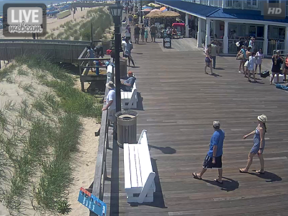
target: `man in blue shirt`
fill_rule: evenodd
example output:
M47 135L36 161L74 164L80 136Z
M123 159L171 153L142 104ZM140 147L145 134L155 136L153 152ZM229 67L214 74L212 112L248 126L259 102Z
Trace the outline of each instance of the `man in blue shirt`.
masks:
M121 81L121 85L120 88L124 91L129 91L131 92L133 88L133 86L135 82L136 78L133 76L133 72L130 71L126 74L128 74L128 78L126 80L122 79L119 81Z
M220 129L220 122L218 121L214 121L213 124L214 132L212 136L210 141L209 150L204 160L203 167L202 171L199 173L194 173L192 174L194 178L201 180L203 175L207 170L209 168L217 168L219 174L218 179L213 180L219 184L223 184L222 177L222 163L223 145L225 137L225 135L224 131Z

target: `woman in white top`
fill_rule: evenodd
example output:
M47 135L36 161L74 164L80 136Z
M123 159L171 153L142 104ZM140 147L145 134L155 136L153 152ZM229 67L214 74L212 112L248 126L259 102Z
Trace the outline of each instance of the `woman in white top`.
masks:
M257 67L259 64L259 75L261 72L261 68L262 60L264 57L264 55L262 49L260 48L258 52L257 52L255 56L256 60L255 72L257 71Z
M254 51L249 58L247 67L248 77L248 81L251 82L250 77L250 73L254 74L253 75L254 82L256 82L256 80L254 71L256 60Z

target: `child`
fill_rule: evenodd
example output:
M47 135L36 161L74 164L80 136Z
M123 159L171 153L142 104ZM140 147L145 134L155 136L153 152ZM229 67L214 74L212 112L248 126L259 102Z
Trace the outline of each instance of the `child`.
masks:
M147 26L145 29L144 36L146 42L147 44L148 36L148 31Z

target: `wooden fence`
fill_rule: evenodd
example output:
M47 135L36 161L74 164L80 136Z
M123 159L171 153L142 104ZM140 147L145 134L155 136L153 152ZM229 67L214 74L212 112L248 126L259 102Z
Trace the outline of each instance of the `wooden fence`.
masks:
M80 55L85 47L90 45L92 43L88 41L73 41L51 40L18 40L0 39L0 60L10 60L14 59L18 56L25 55L42 55L46 56L50 60L56 62L73 63L77 63L79 55Z

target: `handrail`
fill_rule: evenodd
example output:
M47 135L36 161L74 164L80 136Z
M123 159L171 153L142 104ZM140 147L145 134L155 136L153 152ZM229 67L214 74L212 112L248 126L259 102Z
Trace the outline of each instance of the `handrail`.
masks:
M92 194L98 198L103 201L104 188L105 180L107 177L106 164L106 160L107 150L109 146L109 139L108 135L109 131L108 120L108 111L106 110L102 112L102 116L101 123L99 141L97 157L95 169L94 181L93 182ZM91 211L90 212L89 216L96 216L96 214ZM108 93L107 87L105 91L105 97Z

